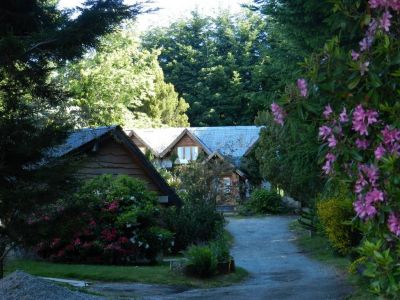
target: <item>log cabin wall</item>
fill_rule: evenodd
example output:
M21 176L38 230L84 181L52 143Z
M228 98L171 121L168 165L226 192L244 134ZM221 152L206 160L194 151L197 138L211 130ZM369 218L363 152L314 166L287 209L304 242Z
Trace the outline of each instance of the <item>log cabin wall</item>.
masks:
M128 175L145 182L149 190L156 192L159 195L163 196L163 194L158 186L154 182L139 163L138 158L134 157L134 155L127 150L123 144L119 143L112 138L110 138L98 144L97 151L88 152L87 156L83 159L81 167L78 172L78 176L85 178L92 178L96 176L104 174L123 175Z

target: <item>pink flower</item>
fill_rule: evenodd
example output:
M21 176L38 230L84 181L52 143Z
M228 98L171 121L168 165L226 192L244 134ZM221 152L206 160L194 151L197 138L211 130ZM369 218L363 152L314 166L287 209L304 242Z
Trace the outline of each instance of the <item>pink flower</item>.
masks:
M326 156L326 161L323 167L322 168L324 172L324 173L328 175L328 174L332 173L332 170L333 164L336 160L336 156L335 155L331 153L327 153Z
M353 50L351 52L351 56L353 61L357 61L359 59L360 55L361 54Z
M355 142L356 145L358 149L365 150L368 148L369 144L369 142L367 140L363 139L359 139L357 138Z
M339 120L341 123L345 123L349 121L349 118L347 114L346 108L343 108L343 109L339 116Z
M285 113L283 109L278 104L274 103L272 103L271 106L271 110L274 117L274 121L278 124L282 126L284 125L284 121Z
M370 71L369 70L369 66L370 62L368 61L367 61L363 63L360 63L360 70L361 76L364 76L366 72Z
M297 80L297 86L300 92L300 95L303 97L307 97L308 91L307 83L305 79L302 78Z
M358 178L355 184L355 193L359 194L363 191L364 187L368 185L368 183L364 176L360 173Z
M323 113L324 118L326 119L330 118L329 117L333 112L333 111L330 105L328 103L327 107L326 105Z
M377 213L377 211L375 207L374 207L372 203L369 203L365 201L364 202L360 196L357 201L353 204L355 211L358 217L365 220L373 218Z
M81 244L81 240L78 238L76 238L73 243L74 246L79 246Z
M335 148L337 145L337 141L334 135L332 134L328 139L328 146L331 148Z
M398 129L392 129L388 126L386 126L381 132L383 139L383 143L385 147L386 152L399 155L400 153L400 130Z
M380 202L384 201L384 193L376 188L371 191L368 192L365 196L365 198L366 202L373 203Z
M112 202L108 205L107 210L110 212L116 212L118 210L119 206L119 202L118 201L114 201Z
M353 125L352 129L357 132L361 135L368 135L368 125L372 125L378 121L378 113L375 111L371 110L365 111L361 104L356 107L354 112L353 115Z
M398 214L391 212L388 219L388 227L390 231L394 234L399 237L400 235L400 219Z
M381 143L376 149L374 152L376 159L379 160L385 155L386 151L386 150Z
M367 178L369 183L373 186L376 186L376 184L379 178L379 172L378 168L374 165L361 164L359 167L359 172L365 174Z
M332 129L329 127L325 125L319 128L319 136L324 140L326 140L328 136L330 136L332 132Z
M386 10L383 14L381 19L380 20L379 24L382 29L387 32L389 32L391 24L390 18L391 20L392 16L389 11Z

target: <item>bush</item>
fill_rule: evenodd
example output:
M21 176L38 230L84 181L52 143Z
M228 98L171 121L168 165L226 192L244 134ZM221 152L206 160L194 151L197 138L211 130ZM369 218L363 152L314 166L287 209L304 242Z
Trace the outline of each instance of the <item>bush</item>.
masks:
M333 248L343 255L349 254L354 246L359 242L359 234L351 225L351 220L354 214L351 200L335 198L330 198L330 199L319 201L317 204L317 214L323 230L330 242Z
M73 209L61 213L57 221L59 225L56 230L50 230L44 234L45 238L37 247L37 251L40 256L53 261L72 262L118 264L127 264L145 261L155 261L158 254L169 249L172 243L173 233L161 227L160 218L160 209L154 193L147 191L144 183L128 176L101 175L84 183L78 192L72 197L74 202Z
M282 197L277 193L275 191L263 189L257 189L252 192L249 200L246 204L247 209L254 213L258 214L271 213L276 213L280 212L282 200Z
M203 277L210 277L216 274L217 266L218 260L217 262L217 257L212 250L210 246L202 245L204 246L198 246L194 245L188 248L186 255L188 259L187 271L192 275Z
M216 257L218 263L225 263L230 261L231 259L230 250L230 246L228 242L224 236L220 235L218 238L210 243L210 247L212 251Z
M224 219L222 215L216 211L215 207L212 203L192 200L184 199L184 204L181 208L171 207L166 209L163 215L164 221L169 230L175 233L173 251L176 252L186 249L189 245L205 243L214 239L223 231Z

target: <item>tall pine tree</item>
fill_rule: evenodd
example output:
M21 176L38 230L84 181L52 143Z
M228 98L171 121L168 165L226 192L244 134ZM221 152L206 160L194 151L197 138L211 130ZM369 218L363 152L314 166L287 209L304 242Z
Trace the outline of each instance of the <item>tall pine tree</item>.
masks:
M3 262L8 252L17 245L26 243L34 238L38 232L27 222L31 218L39 218L38 211L54 201L65 187L64 172L57 172L47 164L43 164L49 148L62 142L71 125L66 108L68 99L60 87L49 81L49 73L67 61L79 57L89 48L95 47L99 37L113 30L122 20L135 17L141 10L140 4L124 5L122 0L109 0L103 1L87 0L79 10L61 11L57 9L55 0L3 0L0 4L0 184L0 277L3 277Z

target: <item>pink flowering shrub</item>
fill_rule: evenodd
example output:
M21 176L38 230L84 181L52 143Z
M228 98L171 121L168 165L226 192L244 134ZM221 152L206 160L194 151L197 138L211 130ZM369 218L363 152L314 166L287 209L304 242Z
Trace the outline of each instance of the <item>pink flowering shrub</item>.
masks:
M340 37L334 37L328 41L322 50L304 63L306 74L296 82L299 93L289 93L280 100L281 106L271 108L276 123L288 128L296 124L296 131L316 129L315 137L320 143L318 154L320 158L320 176L326 179L328 186L335 187L338 183L346 185L349 198L353 200L354 224L363 232L363 240L358 252L365 258L363 275L370 280L372 291L386 298L397 299L400 294L400 276L398 265L400 257L400 86L400 0L370 0L368 1L336 1L335 11L341 23ZM277 147L280 155L290 158L291 151ZM292 152L301 150L301 143L294 139Z
M109 264L130 264L146 261L154 261L158 254L168 250L173 244L173 234L164 228L160 220L160 210L154 194L146 190L144 183L127 176L120 176L102 175L86 182L72 198L73 204L68 211L61 213L54 221L61 226L55 226L56 230L49 229L43 236L47 237L36 246L36 250L39 255L52 261Z

